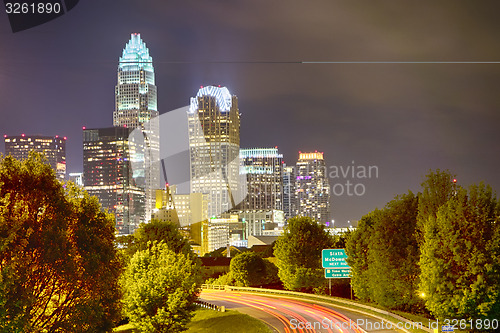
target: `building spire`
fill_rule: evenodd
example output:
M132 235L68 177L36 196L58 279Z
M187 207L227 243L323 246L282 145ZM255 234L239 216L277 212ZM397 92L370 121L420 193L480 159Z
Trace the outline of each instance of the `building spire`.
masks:
M132 33L129 41L123 50L122 55L119 60L119 68L126 71L133 71L142 69L150 71L153 71L152 58L149 54L149 50L146 46L145 42L141 38L140 33Z

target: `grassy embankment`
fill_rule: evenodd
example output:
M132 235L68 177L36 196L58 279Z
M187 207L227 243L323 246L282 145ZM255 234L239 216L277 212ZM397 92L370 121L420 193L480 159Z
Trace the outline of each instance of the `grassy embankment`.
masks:
M234 311L219 312L212 310L204 309L200 309L195 312L195 315L192 320L188 325L188 330L184 333L230 333L234 332L245 333L270 333L271 331L263 322L250 316ZM132 325L128 324L114 329L114 332L125 333L133 333L138 332Z

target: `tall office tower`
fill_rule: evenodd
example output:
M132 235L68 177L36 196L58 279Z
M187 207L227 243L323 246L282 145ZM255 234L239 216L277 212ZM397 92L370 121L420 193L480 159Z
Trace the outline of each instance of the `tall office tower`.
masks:
M142 181L138 175L133 175L132 163L135 152L129 141L131 129L123 127L112 127L96 129L83 129L84 189L90 194L97 196L103 208L114 214L116 219L116 228L120 234L126 234L133 233L138 224L144 221L144 203L145 197L144 190L136 184L136 180Z
M245 199L237 207L242 210L283 210L283 198L282 194L283 184L283 155L278 153L278 148L254 148L250 149L240 149L240 158L242 165L242 172L246 175L247 179L248 193Z
M188 113L188 121L190 156L191 193L203 193L208 195L208 216L211 217L219 215L232 208L240 201L237 197L240 192L239 179L240 114L239 114L237 97L231 95L226 87L207 86L200 89L195 97L191 98L190 107Z
M132 133L136 144L136 159L133 165L133 173L136 177L136 184L145 191L145 222L150 221L151 213L155 206L155 190L160 188L159 145L159 129L157 103L157 92L152 58L146 45L141 39L140 34L134 33L124 49L119 61L117 83L115 90L115 110L113 114L113 125L117 127L137 128L139 132Z
M296 187L295 166L287 166L285 165L283 169L283 209L286 220L297 215L296 198Z
M30 135L23 134L20 136L10 136L4 135L5 149L6 155L11 155L18 160L22 160L27 158L31 150L45 154L48 162L55 171L58 179L62 181L66 179L66 137L52 136Z
M329 221L330 211L330 190L326 166L324 161L322 152L304 153L299 152L299 159L296 164L296 180L297 202L298 214L311 217L321 222L325 223Z

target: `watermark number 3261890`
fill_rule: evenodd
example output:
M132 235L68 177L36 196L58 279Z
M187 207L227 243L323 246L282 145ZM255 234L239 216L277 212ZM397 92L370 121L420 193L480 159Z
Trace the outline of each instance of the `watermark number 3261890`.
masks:
M42 14L61 13L62 9L61 3L55 2L36 2L38 3L32 2L31 3L25 2L6 2L5 5L5 9L7 14Z

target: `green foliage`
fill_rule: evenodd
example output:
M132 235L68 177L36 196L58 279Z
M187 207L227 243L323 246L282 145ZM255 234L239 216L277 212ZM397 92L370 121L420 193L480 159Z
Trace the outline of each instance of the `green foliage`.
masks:
M377 210L363 217L347 243L348 262L352 269L352 283L356 296L365 301L373 301L385 307L422 312L422 301L430 312L439 319L452 318L471 320L478 319L497 319L500 312L500 224L500 205L491 188L482 184L471 186L467 191L456 184L451 173L438 170L429 174L423 184L423 193L416 197L411 193L398 197L381 210Z
M246 252L238 255L231 260L230 267L230 271L234 279L237 286L252 286L259 285L265 276L265 264L263 259L254 252Z
M125 294L126 313L131 321L144 332L176 332L184 330L185 324L189 321L193 307L192 303L196 298L196 291L199 287L201 274L199 260L190 247L189 241L179 230L175 223L153 219L148 223L142 223L132 236L121 236L117 242L122 248L123 261L128 265L126 272L122 280Z
M264 258L265 270L265 277L263 281L262 280L262 285L276 284L281 282L281 281L278 275L278 269L276 265L268 259Z
M445 172L438 169L435 171L430 171L425 180L421 185L423 189L419 199L417 221L417 239L420 245L422 245L424 238L424 232L426 224L431 220L436 218L439 208L447 202L452 196L455 191L457 185L453 182L456 177L447 170Z
M286 289L291 290L310 290L322 286L325 282L321 261L321 253L322 249L331 248L334 244L334 239L325 230L324 226L318 223L311 218L298 216L288 220L288 224L282 236L280 236L276 242L274 253L277 259L278 274Z
M386 205L384 209L378 213L373 226L373 232L370 239L368 258L370 265L368 271L370 288L372 292L372 300L384 307L406 311L423 309L423 302L418 296L418 277L420 273L418 262L420 253L415 234L418 203L418 198L410 192L408 194L397 197Z
M170 249L176 253L181 253L186 255L193 259L196 257L189 244L189 240L181 234L176 224L172 222L152 219L150 223L142 223L133 235L119 237L118 242L123 248L124 257L126 262L138 251L147 249L154 241L162 242L166 244Z
M362 217L358 224L357 229L353 232L346 245L347 262L351 268L351 284L356 297L363 301L368 301L372 299L372 292L370 287L369 260L368 254L371 243L370 239L373 232L373 226L379 218L378 217L381 211L377 210Z
M348 241L351 236L352 236L353 232L352 230L347 230L347 231L333 235L333 242L334 240L333 248L345 249Z
M146 249L137 251L133 256L122 278L125 291L124 297L125 309L130 321L143 332L182 332L189 321L195 308L193 304L199 291L201 271L198 261L192 260L188 254L174 253L166 243L154 241L148 244Z
M226 285L235 285L235 281L230 271L227 273L222 275L217 278L211 278L206 281L206 284L217 285L225 286Z
M419 249L415 234L418 198L411 193L397 197L386 205L384 209L375 211L363 217L347 245L348 262L352 269L353 274L352 281L353 288L357 297L365 301L370 300L384 307L405 310L416 310L422 308L422 302L417 296L419 269L418 265L419 255Z
M64 185L57 180L53 171L40 154L31 153L27 160L20 162L9 156L0 161L0 332L109 332L120 313L118 279L121 268L114 245L114 218L102 212L96 198L92 198L70 183Z
M264 259L254 252L248 251L238 255L231 260L230 269L231 278L234 280L234 285L239 286L259 286L278 282L279 280L277 276L277 269L275 265L267 260Z
M420 288L425 295L426 305L437 318L454 318L473 319L482 318L497 319L500 312L500 234L498 202L490 187L480 184L471 186L468 192L464 189L458 188L455 195L439 208L435 219L429 219L424 230L425 241L421 250L420 266L422 270Z
M231 260L230 271L226 274L222 275L215 279L209 279L205 282L208 284L223 285L246 286L262 286L262 285L279 283L278 271L277 267L273 263L266 259L261 258L257 253L250 251L239 254Z

